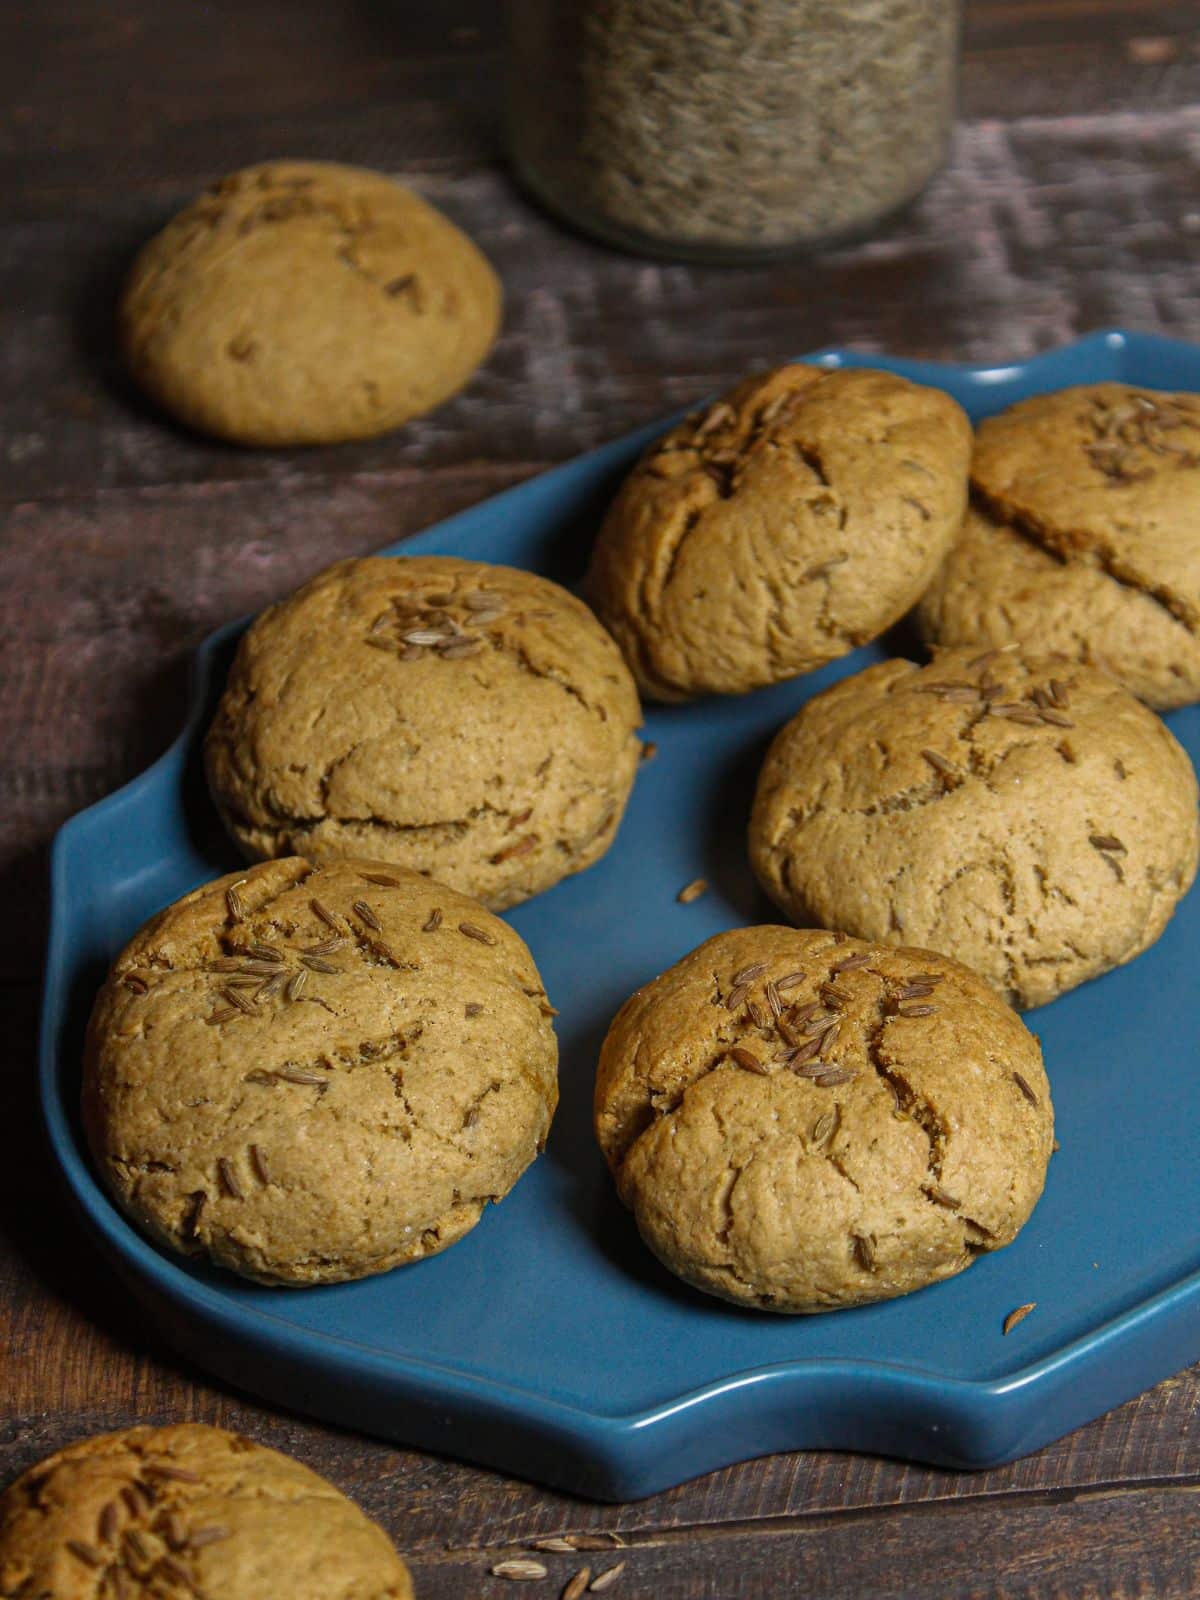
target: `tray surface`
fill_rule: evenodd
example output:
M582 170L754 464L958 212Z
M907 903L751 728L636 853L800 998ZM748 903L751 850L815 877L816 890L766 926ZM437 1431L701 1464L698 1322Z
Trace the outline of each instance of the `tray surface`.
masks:
M648 711L646 730L660 754L643 768L616 844L602 863L507 915L532 948L559 1017L562 1102L545 1155L464 1240L433 1260L348 1286L273 1291L160 1255L115 1212L89 1168L77 1122L80 1039L105 966L147 916L198 883L239 864L208 803L197 751L242 623L209 639L198 654L191 719L175 745L138 780L70 821L56 838L42 1040L42 1099L53 1152L91 1232L169 1342L229 1382L301 1411L603 1498L631 1499L734 1460L776 1449L824 1446L872 1449L948 1465L978 1467L1030 1451L1200 1357L1200 1242L1192 1222L1200 1192L1200 998L1193 977L1200 940L1200 893L1188 897L1158 945L1134 963L1031 1014L1053 1084L1061 1152L1053 1158L1044 1198L1017 1242L953 1279L895 1302L814 1319L740 1311L682 1286L650 1257L615 1195L589 1128L593 1065L608 1021L629 993L717 930L780 918L753 883L743 840L756 771L770 735L811 693L908 643L877 643L805 679L740 698ZM450 553L526 567L575 583L605 501L661 422L544 475L403 542L396 551ZM1149 336L1105 332L1021 365L976 370L833 351L811 359L884 368L948 389L976 419L1032 392L1113 377L1154 388L1200 389L1200 349ZM1200 707L1167 719L1194 759L1200 759ZM677 905L678 888L702 875L712 887L697 903ZM1004 1338L1004 1315L1031 1300L1038 1309Z

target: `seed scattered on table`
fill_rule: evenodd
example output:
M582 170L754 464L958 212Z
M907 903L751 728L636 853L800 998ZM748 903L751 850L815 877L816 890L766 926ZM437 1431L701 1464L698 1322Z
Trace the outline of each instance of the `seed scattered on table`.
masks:
M492 1566L491 1575L501 1578L519 1581L535 1581L548 1577L548 1569L539 1562L521 1558L502 1561Z
M1002 1332L1005 1337L1035 1309L1037 1302L1029 1302L1014 1309L1005 1317L1002 1327Z
M615 1584L626 1567L627 1562L623 1560L598 1575L593 1579L589 1587L589 1592L596 1593L604 1592Z
M707 880L703 878L696 878L679 890L676 896L677 902L683 904L691 904L707 892L708 886Z
M658 744L653 741L649 741L642 745L640 758L642 762L648 762L653 760L657 756L659 748Z

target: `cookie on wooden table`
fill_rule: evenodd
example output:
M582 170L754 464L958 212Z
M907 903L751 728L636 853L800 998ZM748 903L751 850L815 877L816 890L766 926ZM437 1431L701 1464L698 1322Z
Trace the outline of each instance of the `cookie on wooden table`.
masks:
M1156 709L1169 709L1200 699L1200 395L1164 394L1113 382L1069 389L1025 401L981 424L971 470L976 502L959 540L917 608L919 624L926 639L946 645L1019 643L1100 667Z
M0 1496L0 1595L75 1600L130 1600L140 1596L203 1595L218 1600L262 1600L265 1595L286 1595L292 1600L409 1600L414 1591L408 1571L384 1531L329 1482L287 1455L216 1427L187 1422L164 1427L143 1426L79 1440L29 1469Z
M924 669L901 659L875 665L813 698L775 738L760 774L749 830L750 860L767 894L798 924L839 927L861 937L947 951L973 967L1017 1006L1032 1007L1136 956L1156 940L1194 879L1197 859L1197 784L1188 756L1158 717L1107 676L1063 659L969 648L943 651Z
M889 1298L956 1274L977 1256L1011 1243L1041 1195L1053 1139L1053 1113L1038 1042L988 984L953 960L921 950L884 947L821 932L766 926L718 934L634 995L617 1014L602 1049L595 1090L595 1128L600 1145L645 1241L670 1269L691 1284L728 1300L779 1312L821 1312Z
M280 161L247 168L221 180L184 210L144 247L131 270L120 305L120 334L128 364L137 384L176 418L199 431L248 445L303 445L371 437L427 412L464 386L489 349L499 326L501 295L497 276L476 246L443 215L412 192L374 171L322 162Z
M740 693L815 669L880 634L908 610L927 586L960 529L965 503L971 427L950 396L885 372L795 365L745 380L709 409L686 420L649 451L623 485L597 538L588 583L588 596L622 648L645 695L668 702L710 693Z
M226 824L249 857L368 855L427 872L498 909L517 903L599 860L614 837L638 767L640 710L634 684L616 646L586 607L561 587L532 573L453 558L431 557L353 559L330 568L258 618L243 640L205 747L211 789Z
M557 1051L549 1005L529 951L514 930L465 896L416 874L370 861L339 861L320 866L293 857L222 878L187 895L150 921L118 957L93 1009L84 1055L83 1117L95 1163L121 1208L158 1243L267 1283L302 1285L350 1280L421 1259L453 1244L477 1222L486 1204L502 1199L543 1146L557 1100Z

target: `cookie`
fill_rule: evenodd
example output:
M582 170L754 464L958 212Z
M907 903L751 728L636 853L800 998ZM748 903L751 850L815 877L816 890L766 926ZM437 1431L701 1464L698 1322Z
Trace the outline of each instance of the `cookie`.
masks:
M795 365L746 380L702 414L694 415L653 446L621 488L594 547L586 593L623 650L645 695L668 702L710 693L738 694L815 669L877 636L908 610L929 583L959 531L965 503L971 427L950 396L883 372Z
M499 329L501 293L495 273L473 242L432 206L379 173L330 163L283 161L248 168L221 180L180 213L140 251L125 286L119 312L120 338L131 374L146 393L179 421L204 433L247 445L305 445L372 437L429 411L462 387L485 356Z
M611 845L638 767L640 711L635 687L615 645L585 606L557 585L527 572L446 557L349 560L327 570L257 620L243 640L205 747L212 796L231 832L250 858L300 854L323 860L344 855L367 855L425 872L501 910L594 863Z
M1188 757L1158 717L1106 676L1071 662L969 648L943 651L924 669L902 659L878 663L809 701L775 738L760 774L750 825L750 861L768 895L798 924L841 928L864 938L954 952L1019 1007L1033 1007L1139 954L1157 939L1196 874L1197 783Z
M1113 579L1101 566L1082 559L1062 559L1016 527L973 507L965 519L962 536L917 606L918 629L926 642L950 646L973 644L977 650L1016 642L1028 648L1054 651L1105 672L1150 706L1165 711L1200 699L1200 639L1148 592Z
M383 1530L329 1482L286 1455L214 1426L185 1423L162 1427L141 1426L78 1441L31 1468L0 1496L0 1596L65 1600L132 1600L140 1596L203 1595L218 1600L259 1600L271 1593L297 1600L411 1600L413 1589L408 1571Z
M925 639L946 645L1018 643L1042 651L1059 650L1076 662L1098 666L1156 709L1169 709L1200 699L1200 395L1168 395L1107 382L1034 397L982 423L971 469L977 504L966 520L961 541L948 557L917 609Z
M418 875L375 862L287 859L221 878L187 895L147 923L117 959L93 1009L84 1053L83 1118L96 1167L122 1210L158 1244L269 1284L305 1285L350 1280L424 1258L456 1242L478 1221L485 1204L502 1199L543 1146L557 1100L557 1051L549 1005L529 951L515 931L467 898Z
M702 1290L739 1303L779 1312L821 1312L891 1298L952 1275L1015 1238L1041 1194L1053 1140L1053 1109L1037 1041L988 985L957 962L925 951L880 946L827 933L768 926L719 933L633 996L616 1016L602 1049L594 1095L596 1137L645 1241L670 1270Z

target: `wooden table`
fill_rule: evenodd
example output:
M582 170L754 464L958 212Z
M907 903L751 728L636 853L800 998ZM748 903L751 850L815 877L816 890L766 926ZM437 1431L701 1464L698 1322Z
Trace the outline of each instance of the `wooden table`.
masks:
M1020 358L1096 327L1120 324L1200 338L1200 37L1196 5L1178 0L969 0L962 119L951 164L916 210L869 243L806 263L720 272L628 259L561 231L514 191L497 146L497 0L215 0L10 0L0 11L0 468L4 531L0 554L0 867L7 916L0 933L10 1049L0 1080L7 1158L0 1166L0 1479L80 1434L146 1420L205 1418L281 1446L332 1477L390 1530L415 1567L421 1600L507 1593L487 1569L534 1538L564 1531L617 1530L629 1546L619 1597L884 1596L1192 1596L1200 1585L1200 1368L1184 1374L1032 1458L973 1476L823 1452L764 1458L627 1507L603 1507L275 1413L216 1386L156 1345L64 1213L38 1137L32 1081L48 838L60 821L130 778L161 750L180 723L189 652L216 624L277 597L333 558L369 551L764 363L829 342L955 359ZM237 452L178 432L129 391L112 348L112 298L131 250L202 184L227 169L284 153L354 161L399 173L473 232L498 266L509 294L504 337L470 391L426 421L371 444L302 453ZM557 1582L519 1591L554 1595L579 1562L549 1557Z

